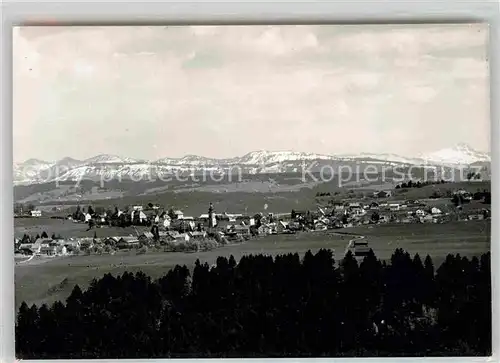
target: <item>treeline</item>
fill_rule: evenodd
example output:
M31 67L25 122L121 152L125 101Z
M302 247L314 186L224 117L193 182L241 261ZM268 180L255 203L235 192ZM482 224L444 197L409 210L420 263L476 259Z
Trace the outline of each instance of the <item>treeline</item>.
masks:
M99 280L94 280L84 293L77 285L65 303L29 307L23 302L17 314L16 350L19 359L36 359L198 357L281 357L491 355L491 306L490 253L470 259L450 254L436 272L429 255L423 262L417 254L413 257L398 248L388 263L378 260L372 252L359 265L350 253L336 266L330 250L321 250L314 255L309 250L301 261L297 253L273 257L262 255L244 256L237 265L234 258L219 257L213 267L196 262L192 276L186 266L177 266L155 282L143 273L126 273L117 277L108 274Z
M415 181L410 180L407 182L402 182L401 184L397 184L395 188L398 189L420 188L430 185L444 184L447 183L445 180L427 181L422 181L424 182L419 181L413 182Z

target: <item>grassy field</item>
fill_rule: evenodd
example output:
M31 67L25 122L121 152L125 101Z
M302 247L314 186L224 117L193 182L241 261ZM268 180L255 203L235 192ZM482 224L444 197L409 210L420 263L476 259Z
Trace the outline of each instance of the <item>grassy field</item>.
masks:
M472 221L445 224L411 225L382 225L370 228L369 226L334 231L272 236L255 239L242 244L223 247L209 252L189 253L171 253L150 251L144 255L137 255L135 251L121 252L114 255L90 256L80 256L54 259L44 262L19 265L15 267L16 301L17 306L24 300L31 304L49 303L67 297L75 284L79 284L82 288L86 287L92 278L100 278L106 273L120 274L126 271L134 272L143 271L153 277L159 277L177 264L192 267L197 258L212 265L218 256L234 256L238 261L243 255L263 253L273 255L298 252L301 256L309 249L314 252L322 248L334 249L337 260L342 258L347 244L352 236L336 234L342 232L367 236L370 246L380 259L389 259L395 248L402 248L412 254L419 253L423 258L429 253L437 266L448 253L459 253L466 256L477 256L490 250L490 221Z
M364 227L349 229L349 232L357 233L365 236L371 247L379 258L388 258L396 248L401 248L413 255L417 253L422 257L429 254L433 257L443 257L450 253L468 256L478 255L490 250L491 229L491 225L490 221L464 221L444 224L396 224L380 225L372 228L368 227Z

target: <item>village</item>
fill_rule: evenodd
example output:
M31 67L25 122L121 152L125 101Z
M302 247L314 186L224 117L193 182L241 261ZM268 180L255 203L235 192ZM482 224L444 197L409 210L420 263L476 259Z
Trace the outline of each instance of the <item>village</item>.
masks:
M334 201L330 200L325 206L318 206L316 210L293 210L281 213L257 213L253 215L247 215L236 213L216 213L213 204L208 205L207 213L195 217L186 215L180 210L170 209L151 203L145 206L135 205L121 210L115 206L114 211L95 210L91 205L86 209L78 206L75 212L64 217L58 216L50 217L86 225L90 235L94 231L94 237L78 237L54 235L49 237L46 232L36 236L26 235L14 241L16 254L28 256L61 256L85 254L113 254L119 250L137 250L138 255L145 253L150 249L167 252L189 252L210 250L224 245L244 242L252 238L281 234L292 234L341 229L365 225L445 223L455 221L490 219L491 212L488 204L481 208L463 209L467 204L486 198L485 191L472 194L462 190L455 190L451 199L435 200L388 200L392 195L391 191L376 191L369 200L358 201L354 200ZM99 238L97 231L112 227L133 228L133 233ZM24 216L28 218L43 218L41 211L34 209Z

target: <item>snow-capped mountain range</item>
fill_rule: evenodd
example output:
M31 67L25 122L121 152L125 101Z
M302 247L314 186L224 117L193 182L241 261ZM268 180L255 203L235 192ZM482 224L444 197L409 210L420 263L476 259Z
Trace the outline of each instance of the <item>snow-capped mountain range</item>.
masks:
M477 163L491 163L491 154L474 150L468 145L461 143L453 147L414 157L408 157L392 154L378 154L364 153L353 155L327 155L311 153L290 151L254 151L242 156L224 159L216 159L193 155L187 155L181 158L164 158L153 161L146 161L113 155L103 154L84 160L78 160L68 157L52 162L35 159L31 159L21 163L14 164L14 184L35 184L56 181L89 179L94 180L104 177L108 180L126 178L138 180L146 176L154 176L178 172L195 172L200 171L227 172L237 167L245 173L253 174L291 172L297 172L301 166L315 162L319 165L369 165L393 167L417 165L421 166L430 165L453 167L465 166Z

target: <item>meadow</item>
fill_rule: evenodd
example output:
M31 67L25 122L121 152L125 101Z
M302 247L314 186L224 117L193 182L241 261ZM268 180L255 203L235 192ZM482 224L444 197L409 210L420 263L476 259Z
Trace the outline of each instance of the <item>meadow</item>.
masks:
M410 224L367 226L330 231L303 233L292 235L278 235L256 238L241 244L226 246L212 251L189 253L176 253L150 250L147 254L139 255L134 251L118 252L114 255L97 255L54 258L17 265L15 269L16 301L17 307L23 301L32 304L50 303L67 297L76 283L84 289L93 278L101 278L105 273L120 274L126 271L134 272L142 271L154 278L162 276L175 265L185 265L192 268L196 260L213 264L219 256L234 256L237 261L244 255L261 253L274 255L298 252L302 257L308 249L314 252L322 248L333 249L336 261L343 257L347 244L354 235L364 235L379 259L389 259L396 248L402 248L412 254L419 253L423 258L428 254L433 258L435 265L440 264L449 253L467 256L477 256L490 250L490 221L468 221L443 224Z

